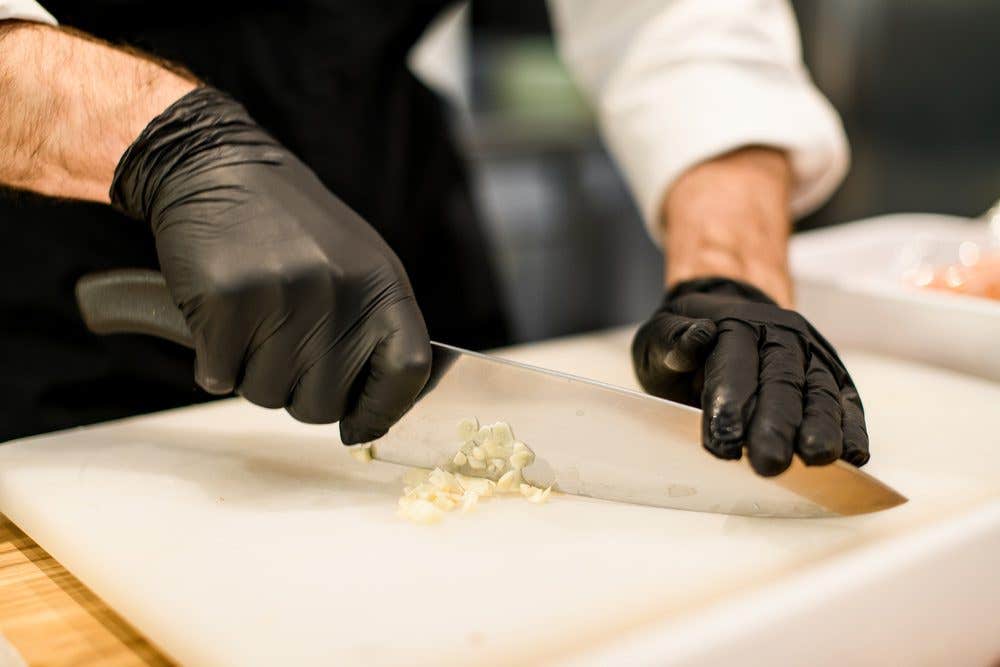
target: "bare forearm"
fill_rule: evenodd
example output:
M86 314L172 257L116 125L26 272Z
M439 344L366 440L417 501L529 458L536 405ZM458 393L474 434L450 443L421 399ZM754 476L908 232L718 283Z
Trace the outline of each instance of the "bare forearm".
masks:
M706 162L689 170L676 181L665 199L663 207L663 237L667 255L665 282L669 286L695 277L720 276L742 280L758 287L786 308L792 305L792 288L787 266L787 247L791 226L789 206L790 170L787 158L782 152L764 148L745 148Z
M150 60L58 28L27 23L0 22L0 184L44 194L106 203L114 169L121 155L151 119L197 85L194 81Z

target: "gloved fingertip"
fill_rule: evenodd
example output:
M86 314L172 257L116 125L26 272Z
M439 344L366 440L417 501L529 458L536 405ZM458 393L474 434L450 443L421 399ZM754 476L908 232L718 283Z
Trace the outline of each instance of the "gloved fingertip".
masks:
M791 458L781 451L770 449L759 450L755 451L752 448L749 456L752 468L760 475L766 477L770 477L778 475L786 470L791 465Z
M710 406L710 433L713 439L729 442L742 440L744 433L744 426L739 407L733 402L729 401L718 405Z
M214 395L225 395L233 392L235 388L233 381L206 374L196 374L195 380L198 385L207 392Z
M839 439L834 436L827 436L812 433L804 435L800 435L797 448L801 460L807 465L827 465L837 460L842 455L842 447Z
M704 448L717 458L728 460L739 460L742 456L743 447L741 442L725 441L713 438L704 443Z
M340 421L339 425L341 440L344 445L352 445L369 443L382 437L387 433L387 429L383 429L375 428L367 424L361 424L354 420L347 418Z
M209 393L215 395L223 395L231 393L235 390L236 386L235 374L231 372L222 372L220 368L216 368L202 361L206 353L200 350L196 355L194 366L195 383Z
M845 461L857 467L860 467L866 464L870 458L870 453L855 447L848 447L844 452L841 457Z

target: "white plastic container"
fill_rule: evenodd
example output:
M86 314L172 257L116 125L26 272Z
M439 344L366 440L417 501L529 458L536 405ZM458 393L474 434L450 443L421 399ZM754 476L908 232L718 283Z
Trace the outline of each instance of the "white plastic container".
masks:
M922 362L1000 381L1000 302L912 286L912 276L918 267L957 261L963 244L989 249L998 242L985 221L930 214L899 214L883 216L798 235L792 240L791 261L799 310L837 346L868 350Z

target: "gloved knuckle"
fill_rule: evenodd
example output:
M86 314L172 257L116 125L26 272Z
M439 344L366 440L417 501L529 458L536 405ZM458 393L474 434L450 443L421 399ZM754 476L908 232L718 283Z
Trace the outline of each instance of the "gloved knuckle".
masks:
M209 306L223 306L250 300L259 303L266 298L271 298L280 295L278 279L267 269L241 267L217 267L206 272L202 283L201 300Z
M396 376L414 381L425 380L430 372L432 356L429 346L416 348L393 356L389 363L389 369Z
M329 293L337 281L338 273L329 262L321 258L315 258L286 269L283 281L289 289L312 296Z

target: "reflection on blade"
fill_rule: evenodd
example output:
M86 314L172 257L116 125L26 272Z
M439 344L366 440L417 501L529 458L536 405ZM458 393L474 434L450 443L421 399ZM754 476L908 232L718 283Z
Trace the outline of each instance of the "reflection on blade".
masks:
M463 417L477 417L482 424L505 420L538 457L524 472L525 480L541 488L551 484L564 493L668 508L759 516L809 517L857 514L889 508L907 499L877 480L841 461L831 466L807 467L796 461L787 472L771 480L757 476L745 461L721 461L700 447L700 411L640 393L434 343L434 361L431 379L414 408L383 438L375 442L372 451L377 459L414 466L433 467L449 461L458 447L456 426Z

